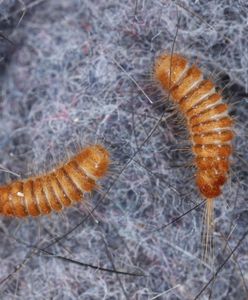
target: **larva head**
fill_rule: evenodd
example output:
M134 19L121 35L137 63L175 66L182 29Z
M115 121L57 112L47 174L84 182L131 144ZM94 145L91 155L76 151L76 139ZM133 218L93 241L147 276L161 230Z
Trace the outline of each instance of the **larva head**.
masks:
M99 145L92 145L94 146L85 147L87 148L83 149L81 153L75 157L76 161L89 177L96 180L104 176L108 170L110 162L109 152L103 146Z
M188 68L188 62L183 56L176 54L171 55L170 53L165 53L158 57L155 63L154 71L155 79L157 79L161 84L164 89L168 90L174 86L180 79L187 70Z

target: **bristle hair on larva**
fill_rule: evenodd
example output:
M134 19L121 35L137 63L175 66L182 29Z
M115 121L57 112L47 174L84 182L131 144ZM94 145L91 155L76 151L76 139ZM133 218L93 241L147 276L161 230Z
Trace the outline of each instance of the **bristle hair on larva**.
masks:
M109 152L101 145L97 144L83 148L79 153L63 164L48 173L38 176L16 181L0 187L0 213L5 216L10 216L22 218L29 216L35 217L48 214L54 211L58 212L67 207L83 199L85 193L88 193L97 187L97 181L107 174L110 162Z
M211 204L213 199L221 195L222 191L221 189L228 177L228 173L230 165L230 156L232 153L232 147L231 142L234 136L232 128L233 120L228 113L228 105L223 102L221 94L216 91L214 83L210 80L203 78L202 72L195 64L191 65L187 59L179 54L163 53L156 61L154 71L155 79L159 82L163 89L167 91L169 95L169 99L173 101L176 105L186 121L186 125L192 145L192 152L194 156L194 164L196 168L196 184L203 198L208 202L205 220L207 228L211 227L212 210L213 205Z

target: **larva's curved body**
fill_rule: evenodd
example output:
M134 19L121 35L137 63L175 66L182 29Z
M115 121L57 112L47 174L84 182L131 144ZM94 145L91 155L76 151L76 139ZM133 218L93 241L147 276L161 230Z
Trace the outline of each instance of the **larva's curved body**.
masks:
M228 114L228 105L223 103L221 95L216 92L214 84L209 80L204 80L201 70L196 65L190 65L188 61L182 56L177 54L164 54L158 58L155 67L155 76L165 90L169 92L171 100L176 103L179 108L180 112L184 115L187 122L187 127L192 143L192 150L195 157L195 165L197 169L196 176L196 183L201 193L205 199L213 199L221 194L221 187L226 181L229 168L229 158L232 152L231 142L233 138L232 123L232 119Z
M36 177L32 177L25 180L16 181L4 186L0 187L0 213L6 216L22 217L46 215L54 211L59 211L68 206L82 199L84 194L93 190L96 186L96 181L105 175L108 169L110 161L108 152L102 145L94 145L85 148L77 155L61 166L46 174Z

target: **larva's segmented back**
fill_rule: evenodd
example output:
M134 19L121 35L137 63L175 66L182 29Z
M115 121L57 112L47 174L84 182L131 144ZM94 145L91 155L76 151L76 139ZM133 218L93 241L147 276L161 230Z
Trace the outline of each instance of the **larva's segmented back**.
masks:
M228 105L222 102L222 96L216 92L214 83L209 80L204 80L201 70L195 65L190 65L186 58L177 54L164 54L157 59L154 72L156 80L158 80L163 88L168 92L171 100L178 106L179 110L186 119L186 124L192 144L192 151L195 157L196 175L196 183L202 196L206 201L206 208L204 216L204 227L203 235L204 247L203 258L207 260L212 249L213 217L213 199L219 196L222 192L221 188L226 182L230 165L229 158L232 153L232 149L231 142L234 136L232 129L233 120L228 114Z
M222 96L216 92L214 83L209 80L204 80L201 70L195 65L190 65L186 58L177 54L164 54L157 59L154 71L156 80L160 83L164 90L168 92L171 99L177 106L179 110L186 119L187 127L192 145L192 151L195 157L196 175L196 183L202 196L206 201L206 208L204 216L203 238L204 248L203 256L204 260L209 258L212 249L213 219L213 200L221 194L221 189L227 180L230 163L229 158L232 153L232 149L231 142L233 138L233 133L232 128L233 120L228 114L228 105L222 102Z
M196 176L196 183L202 195L207 199L215 198L221 194L221 187L226 181L229 168L229 158L232 152L231 142L233 138L233 133L232 128L233 120L228 114L228 105L223 103L221 95L216 92L214 84L209 80L204 80L201 70L196 65L190 65L188 61L182 56L177 54L164 54L157 59L155 66L155 76L165 90L169 92L171 99L178 105L180 112L184 115L187 122L187 128L189 132L192 143L192 150L195 157L195 165L197 169Z
M110 162L109 153L102 145L94 145L85 148L77 155L61 166L46 174L36 177L29 178L25 180L16 181L4 186L0 187L0 213L6 216L23 217L45 215L55 211L61 211L63 208L71 205L83 198L84 193L90 192L97 186L96 181L103 177L108 170Z

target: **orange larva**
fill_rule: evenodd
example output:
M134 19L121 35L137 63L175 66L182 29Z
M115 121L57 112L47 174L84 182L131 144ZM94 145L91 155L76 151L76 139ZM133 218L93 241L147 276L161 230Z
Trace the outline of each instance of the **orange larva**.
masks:
M45 215L55 211L60 211L65 207L69 206L76 202L81 200L85 193L90 192L97 187L96 181L104 176L108 170L110 162L109 153L102 145L93 145L85 148L70 160L57 168L43 175L13 182L7 185L0 187L0 213L6 216L21 217Z
M156 62L154 71L156 80L161 84L162 88L168 92L172 101L176 104L179 110L186 119L186 124L190 139L192 143L192 151L195 157L194 164L196 167L196 183L202 196L207 202L207 210L211 210L212 208L212 200L222 194L221 188L227 180L232 150L231 142L233 138L233 132L232 128L233 120L228 114L228 105L223 103L221 95L216 92L214 83L209 80L204 80L201 70L195 65L190 65L187 59L178 54L173 54L165 53L158 58ZM207 211L207 226L211 226L211 222L212 211Z

